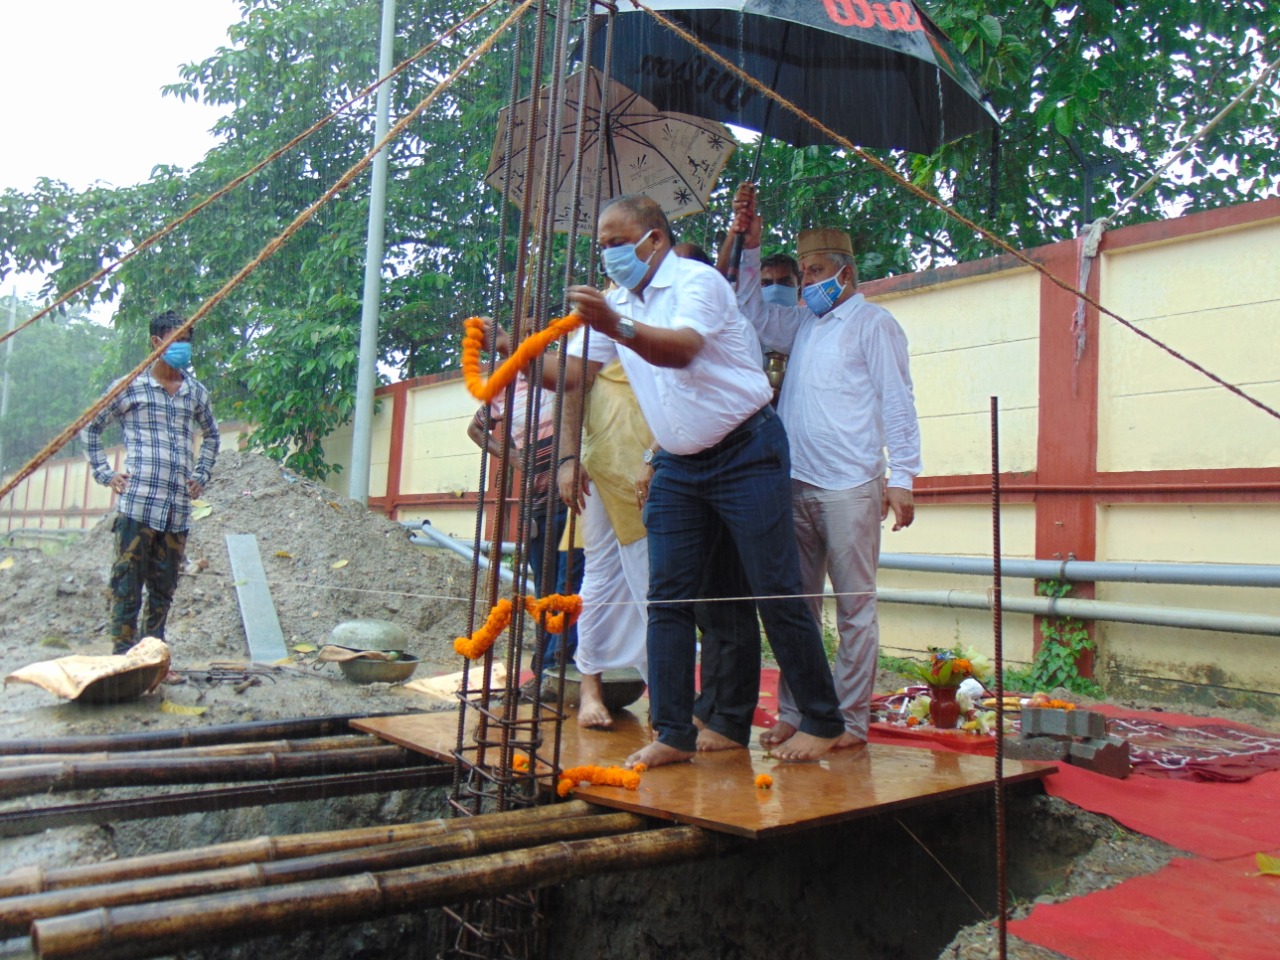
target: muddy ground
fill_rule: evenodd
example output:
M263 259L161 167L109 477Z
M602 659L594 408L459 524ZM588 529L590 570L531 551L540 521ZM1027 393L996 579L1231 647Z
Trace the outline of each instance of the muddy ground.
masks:
M10 683L0 696L0 740L103 733L334 714L451 709L448 703L383 684L360 686L344 681L335 666L313 667L314 653L297 653L295 662L269 668L247 667L245 638L224 539L227 533L255 533L288 647L324 645L336 623L357 618L390 619L409 632L408 650L422 660L418 678L460 669L451 641L468 627L470 568L459 556L411 544L404 528L295 475L256 453L227 451L204 497L213 512L193 525L188 550L190 574L182 578L167 632L176 668L188 681L128 704L90 708L64 702L37 688ZM727 957L908 957L983 960L997 956L993 931L977 919L992 909L988 799L973 799L843 826L821 839L798 837L735 851L711 863L570 883L549 895L548 908L557 922L553 956L568 958ZM0 862L6 870L27 865L66 865L252 836L441 816L442 796L434 791L422 796L403 793L99 827L69 828L0 841ZM73 546L54 552L0 547L0 605L0 676L31 662L76 653L109 654L105 584L113 543L105 522ZM1077 896L1162 867L1176 851L1057 800L1022 791L1010 797L1011 879L1016 915L1038 900ZM273 957L378 957L400 952L397 943L421 942L422 926L415 917L320 931L271 946ZM1009 956L1039 960L1056 955L1011 939ZM1277 720L1248 711L1214 711L1274 729ZM107 796L87 791L60 797L61 802ZM951 861L949 879L933 857ZM0 802L0 812L29 802ZM204 707L199 716L171 710ZM211 669L227 677L211 683Z

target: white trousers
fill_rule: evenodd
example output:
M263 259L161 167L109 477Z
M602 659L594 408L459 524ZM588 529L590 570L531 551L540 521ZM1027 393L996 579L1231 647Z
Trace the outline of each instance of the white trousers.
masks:
M592 675L614 668L634 667L647 679L647 644L648 545L645 537L625 546L620 545L599 496L588 496L581 518L586 559L581 590L583 609L578 621L578 644L574 663L583 675Z
M822 623L824 583L829 576L834 591L839 642L832 673L846 732L863 741L867 740L870 708L878 662L879 640L875 586L881 531L882 480L878 479L848 490L827 490L796 480L792 480L792 504L803 586L818 623ZM780 719L798 728L800 716L785 682L779 681Z

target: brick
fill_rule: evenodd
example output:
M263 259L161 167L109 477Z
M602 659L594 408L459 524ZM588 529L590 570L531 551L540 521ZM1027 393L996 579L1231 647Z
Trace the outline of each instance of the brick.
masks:
M1041 736L1017 739L1008 736L1004 740L1004 754L1007 759L1047 762L1063 762L1067 760L1069 744L1066 740Z
M1068 711L1055 708L1029 708L1022 711L1021 732L1024 738L1043 736L1067 738L1072 736L1068 719Z
M1129 743L1113 736L1103 739L1091 739L1075 741L1069 745L1069 761L1074 765L1107 776L1119 779L1127 778L1130 772Z
M1106 718L1097 712L1077 709L1073 711L1067 711L1067 729L1073 737L1102 740L1107 738Z

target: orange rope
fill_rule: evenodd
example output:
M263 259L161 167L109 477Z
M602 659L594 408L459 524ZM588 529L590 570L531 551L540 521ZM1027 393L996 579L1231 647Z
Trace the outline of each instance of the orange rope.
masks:
M648 13L664 26L758 91L812 126L830 139L875 168L912 194L978 234L991 243L1041 274L1057 286L1082 300L1131 331L1203 375L1220 386L1279 420L1280 411L1264 403L1104 306L1093 297L1054 275L1042 265L977 223L967 218L934 195L912 183L883 161L871 155L756 79L703 43L695 36L638 0L629 0L634 6Z
M571 332L584 322L576 313L552 320L544 329L528 336L494 372L486 381L481 374L481 352L485 346L485 321L477 316L464 320L464 334L462 346L462 373L469 392L476 398L487 404L503 390L552 342Z

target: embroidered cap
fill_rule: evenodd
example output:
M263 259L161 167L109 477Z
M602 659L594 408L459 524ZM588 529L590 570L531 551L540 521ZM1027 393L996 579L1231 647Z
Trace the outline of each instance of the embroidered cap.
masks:
M800 231L798 236L797 247L797 257L801 258L814 254L843 254L853 257L853 247L849 235L844 231L832 228L819 228Z

